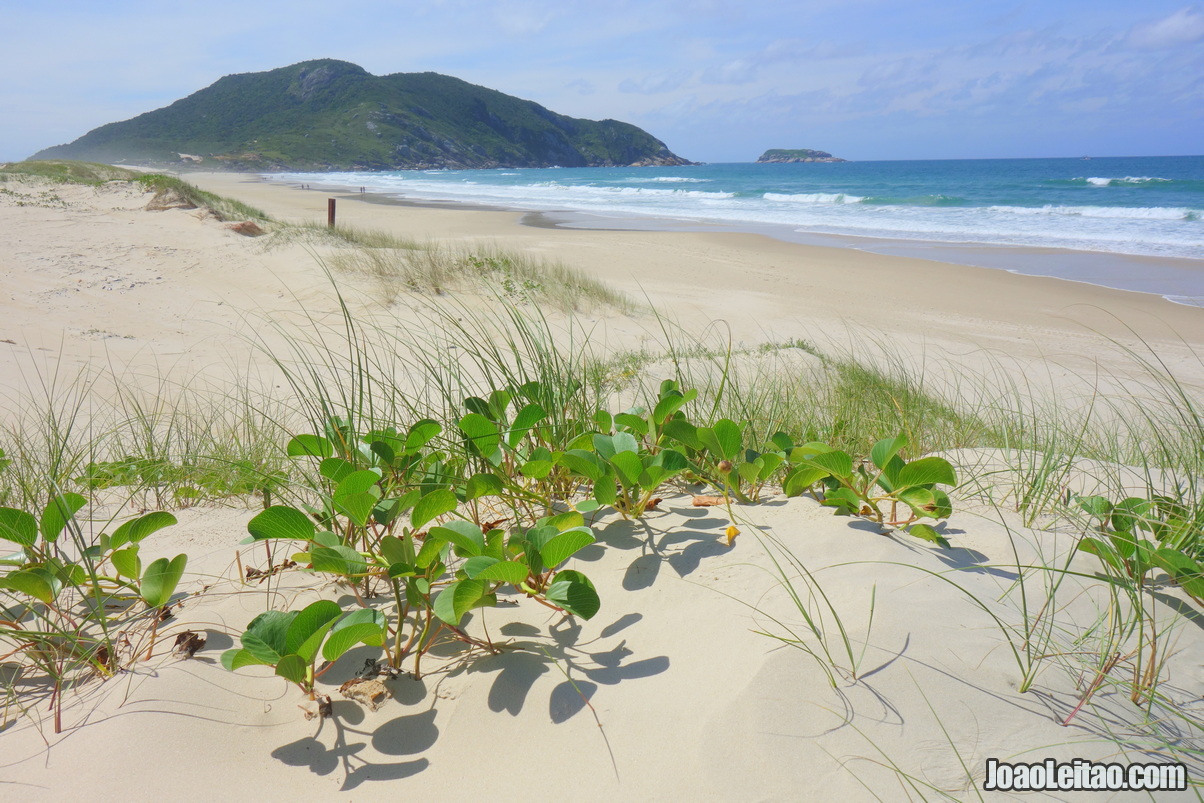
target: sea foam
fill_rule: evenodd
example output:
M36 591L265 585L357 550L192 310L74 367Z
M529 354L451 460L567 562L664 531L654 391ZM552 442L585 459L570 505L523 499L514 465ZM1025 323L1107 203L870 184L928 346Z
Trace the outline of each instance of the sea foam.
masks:
M789 194L766 192L762 196L765 200L790 203L811 204L854 204L861 203L865 198L861 196L839 193L813 193Z

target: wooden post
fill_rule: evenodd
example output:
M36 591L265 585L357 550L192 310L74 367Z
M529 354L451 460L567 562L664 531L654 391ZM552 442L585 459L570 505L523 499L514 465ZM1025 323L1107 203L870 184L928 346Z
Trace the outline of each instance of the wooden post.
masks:
M336 199L329 197L327 210L328 214L328 227L332 228L335 227L336 215Z

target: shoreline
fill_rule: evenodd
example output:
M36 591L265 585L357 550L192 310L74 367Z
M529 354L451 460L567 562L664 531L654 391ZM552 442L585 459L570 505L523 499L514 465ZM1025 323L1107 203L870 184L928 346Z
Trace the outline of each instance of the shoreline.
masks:
M776 240L754 232L585 230L524 225L522 214L381 202L227 175L188 175L199 187L270 213L264 238L247 238L205 208L147 209L151 195L132 185L55 187L55 201L35 185L0 195L0 272L13 278L0 296L0 372L23 418L13 462L38 513L44 487L83 487L84 462L152 458L152 474L89 491L80 530L57 543L73 561L76 541L125 548L98 537L120 518L153 502L176 518L142 545L141 560L187 558L169 616L151 602L98 611L112 624L113 678L102 684L90 667L100 650L63 652L79 666L57 687L40 667L1 665L11 704L0 717L8 781L44 800L118 799L131 781L184 799L529 795L531 773L516 773L510 744L538 745L541 782L585 800L796 799L809 788L853 803L926 787L950 799L973 797L988 760L1106 762L1129 754L1182 762L1197 785L1202 772L1199 699L1187 677L1204 661L1195 601L1158 577L1144 609L1122 601L1142 586L1101 576L1098 558L1075 548L1094 522L1076 518L1067 493L1151 494L1199 472L1204 437L1180 407L1197 410L1204 385L1204 321L1199 312L1142 294L914 258ZM523 461L544 447L566 454L601 416L642 404L650 433L674 375L700 402L682 411L692 426L759 430L716 445L749 464L767 435L790 427L795 441L844 438L859 457L902 433L951 500L934 522L948 546L887 529L910 524L863 510L840 517L814 493L786 493L784 474L749 497L697 505L697 493L730 485L663 483L648 505L626 517L614 506L579 504L599 494L597 478L566 492L499 462L522 494L469 492L471 478L492 471L466 448L476 436L463 413L518 389L495 430ZM394 567L385 533L412 538L456 517L474 543L496 527L517 535L580 507L591 541L561 558L597 592L594 615L568 615L532 602L523 585L495 587L497 604L453 614L472 643L432 623L433 606L469 564L440 559L417 596L333 580L342 569L284 565L284 544L318 542L316 518L305 507L330 504L329 529L381 570ZM584 305L572 311L488 286L416 283L390 292L338 258L440 253L461 269L475 256L568 266L648 304L636 310ZM311 660L310 690L230 653L267 609L298 612L318 600L342 613L372 608L392 655L373 645L345 647L324 666ZM338 222L369 233L388 232L398 239L331 237L325 230L327 198L337 198ZM282 505L316 524L258 537ZM376 512L385 498L424 492L387 521ZM1157 612L1158 666L1138 681ZM681 736L649 751L649 738L678 722ZM356 462L317 460L342 439ZM530 431L521 429L528 398L540 409ZM329 701L329 718L308 719L317 698ZM1166 387L1147 371L1172 371L1180 384ZM1158 694L1158 718L1133 693ZM46 392L18 397L20 379ZM135 754L136 772L112 772Z
M1004 271L1026 276L1065 280L1113 290L1154 295L1179 306L1204 307L1204 295L1154 287L1183 281L1177 274L1187 270L1204 277L1204 259L1082 250L1065 247L882 237L810 231L787 224L775 224L736 220L727 221L599 213L560 208L534 209L485 203L403 196L385 191L358 192L358 188L339 183L319 184L318 189L349 194L372 203L386 203L427 208L509 212L522 215L521 224L538 227L593 231L725 232L739 234L760 234L782 242L849 249L887 256L910 257L947 264ZM292 187L292 182L275 179L272 174L249 174L266 183ZM1102 265L1113 281L1083 275Z
M374 194L319 192L244 174L190 172L188 178L203 189L240 199L286 221L326 221L326 197L339 197L338 220L342 224L438 242L456 249L499 248L574 267L636 298L646 298L672 319L711 329L718 324L735 345L801 338L843 354L886 344L954 384L965 374L982 375L1002 360L1011 364L1010 374L1046 373L1050 367L1082 377L1100 373L1119 377L1134 374L1133 354L1145 355L1190 383L1204 386L1200 357L1204 352L1204 318L1199 307L1170 302L1160 295L1114 289L1088 283L839 247L785 242L763 234L722 231L648 231L545 228L522 223L529 213L414 203ZM655 323L592 317L602 333L626 344L655 338Z

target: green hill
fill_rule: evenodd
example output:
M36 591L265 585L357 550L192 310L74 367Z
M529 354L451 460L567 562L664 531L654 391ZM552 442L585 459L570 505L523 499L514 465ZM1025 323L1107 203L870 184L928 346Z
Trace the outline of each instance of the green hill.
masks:
M362 169L657 165L690 164L637 126L613 120L592 121L559 115L537 104L436 73L400 73L376 77L355 64L330 59L305 62L265 72L231 75L167 107L100 127L69 144L47 148L30 158L166 164L202 161L203 166L253 170L288 169Z

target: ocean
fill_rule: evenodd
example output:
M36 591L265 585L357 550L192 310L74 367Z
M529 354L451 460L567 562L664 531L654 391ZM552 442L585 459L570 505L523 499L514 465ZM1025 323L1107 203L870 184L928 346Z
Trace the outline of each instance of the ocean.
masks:
M355 187L409 201L439 201L543 212L560 225L609 228L703 228L760 232L785 239L1007 269L1165 295L1182 303L1204 305L1204 156L951 160L781 164L744 163L652 168L571 168L271 174L272 180L334 188Z

